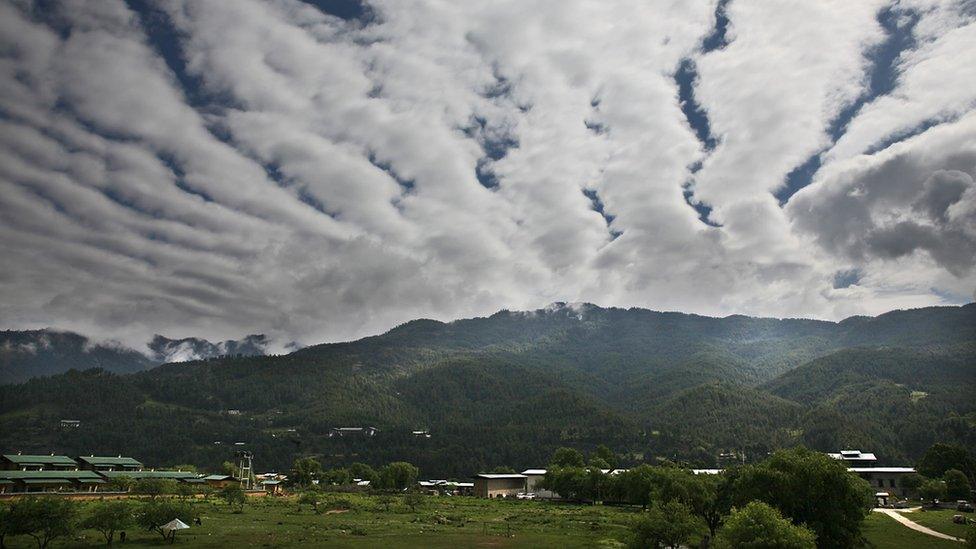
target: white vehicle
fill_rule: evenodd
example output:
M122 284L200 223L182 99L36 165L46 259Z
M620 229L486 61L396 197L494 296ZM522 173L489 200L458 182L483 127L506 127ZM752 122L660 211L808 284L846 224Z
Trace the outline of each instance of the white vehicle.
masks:
M532 500L536 498L536 494L532 493L519 493L515 496L520 500L524 499L528 500Z

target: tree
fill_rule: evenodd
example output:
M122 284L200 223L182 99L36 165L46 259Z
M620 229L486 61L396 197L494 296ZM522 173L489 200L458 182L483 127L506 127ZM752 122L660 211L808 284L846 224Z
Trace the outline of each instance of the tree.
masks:
M108 485L111 490L121 492L126 492L130 491L134 483L130 477L121 476L117 477L111 478L108 481Z
M293 484L303 487L313 484L312 480L317 479L322 470L321 464L313 458L309 457L295 459L293 463L290 478Z
M380 483L383 488L395 490L403 490L413 486L416 482L419 475L419 469L411 464L403 461L391 463L383 467L380 472Z
M135 514L136 524L150 531L154 531L160 534L165 541L169 535L162 527L174 519L178 519L188 524L192 523L196 515L191 504L181 500L149 500L142 504Z
M499 465L501 466L496 466L492 468L492 469L488 471L489 473L506 474L512 474L516 473L515 469L509 466Z
M656 468L648 465L640 465L615 476L613 483L612 491L616 499L640 505L644 511L651 502L652 492L656 485Z
M686 503L691 509L694 514L700 518L709 530L709 539L714 538L718 529L723 523L731 511L734 494L733 490L735 476L735 472L728 470L718 475L703 474L694 476L694 484L689 493L689 498Z
M237 513L242 513L246 502L246 494L239 484L234 483L226 486L220 490L219 495L226 503L232 507L237 507Z
M39 549L44 549L55 539L71 535L75 528L77 516L77 504L73 501L65 498L51 497L43 497L39 498L29 497L13 503L10 508L8 517L13 535L24 534L31 536L37 544Z
M171 479L151 478L145 478L137 480L133 485L133 492L149 496L150 499L154 499L161 495L168 494L172 494L177 492L177 481Z
M687 542L699 527L699 523L688 507L678 501L670 501L663 504L657 502L632 525L632 536L631 546L641 548L678 547Z
M379 479L378 473L369 465L357 462L352 464L349 468L350 473L354 479L368 480L372 484L378 483Z
M11 514L10 506L0 503L0 549L6 549L5 541L8 536L12 536L20 534L18 530L18 525L14 523Z
M920 487L922 486L926 479L922 476L916 473L910 473L900 478L898 482L900 487L902 488L906 495L909 496L917 494Z
M594 467L600 469L609 469L611 468L608 462L602 458L598 457L591 457L589 463L589 467Z
M107 501L94 504L89 515L81 522L84 528L96 530L102 534L108 545L112 545L115 533L129 527L134 521L133 511L129 503L122 500L117 501Z
M814 549L816 545L816 537L812 530L803 526L794 525L774 508L760 501L752 501L743 508L733 511L716 537L716 548L727 549Z
M964 447L952 444L936 443L928 449L918 463L917 469L920 474L930 478L941 478L949 469L957 469L963 472L967 477L972 478L976 477L976 461Z
M596 449L591 456L591 465L594 459L600 459L607 464L607 468L615 468L618 464L618 459L615 453L605 445L601 444Z
M233 462L229 461L224 461L221 466L221 473L225 475L230 476L236 477L238 474L237 466Z
M861 524L873 505L873 492L867 482L848 471L844 464L821 453L801 448L778 451L763 463L742 467L734 486L736 505L743 506L754 499L770 504L796 524L805 524L815 532L819 547L851 547L860 537Z
M582 468L585 464L585 460L583 454L574 448L562 447L556 449L550 461L550 467L577 467Z
M946 493L946 483L940 480L930 479L925 482L919 489L919 493L923 500L927 501L931 504L934 505L937 501L945 499Z
M323 472L320 476L321 481L333 485L345 485L351 483L353 477L352 476L348 469L342 468L334 468Z
M946 488L946 498L952 500L969 499L971 489L969 481L964 473L957 469L950 469L945 472L943 478Z

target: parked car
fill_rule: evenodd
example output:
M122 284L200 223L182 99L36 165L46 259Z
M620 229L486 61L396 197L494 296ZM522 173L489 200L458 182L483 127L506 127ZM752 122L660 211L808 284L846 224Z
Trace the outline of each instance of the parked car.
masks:
M956 510L964 512L974 512L974 508L972 504L964 500L957 501Z

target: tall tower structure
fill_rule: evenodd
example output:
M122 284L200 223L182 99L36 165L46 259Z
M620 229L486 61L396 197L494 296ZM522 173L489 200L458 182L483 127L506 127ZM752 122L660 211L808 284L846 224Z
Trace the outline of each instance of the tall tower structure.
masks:
M253 455L251 451L242 450L237 453L238 461L238 469L241 486L244 490L249 490L253 489L255 482L253 469L252 465Z

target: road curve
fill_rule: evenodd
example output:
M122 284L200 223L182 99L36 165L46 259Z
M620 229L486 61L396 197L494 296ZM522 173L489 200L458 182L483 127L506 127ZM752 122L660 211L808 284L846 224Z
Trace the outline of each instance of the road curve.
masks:
M907 527L916 531L939 538L959 542L965 542L965 539L957 538L931 529L921 525L905 517L902 513L892 509L877 508L873 511L885 514ZM906 509L901 512L909 512L917 510L917 508L913 509Z

